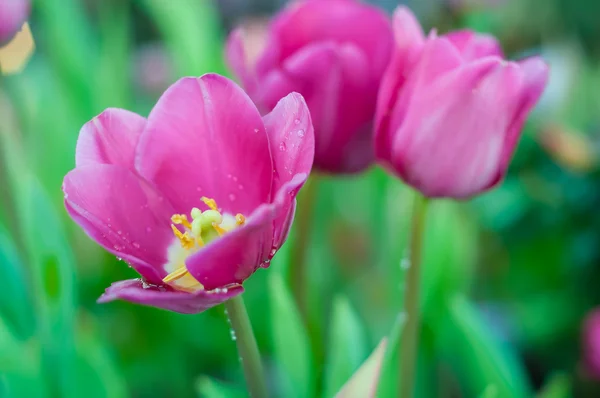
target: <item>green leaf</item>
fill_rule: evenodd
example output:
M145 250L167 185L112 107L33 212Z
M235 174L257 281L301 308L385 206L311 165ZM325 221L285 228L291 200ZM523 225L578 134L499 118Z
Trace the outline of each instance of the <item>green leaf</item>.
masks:
M207 376L204 376L199 378L196 384L196 390L200 398L246 398L246 393L235 386L229 385L213 379Z
M559 373L551 376L537 396L539 398L569 398L573 396L572 388L571 386L572 382L570 377L564 373Z
M457 296L447 302L444 311L439 312L440 317L438 325L431 325L433 329L438 331L438 351L450 364L457 372L457 376L464 386L467 396L475 396L491 385L498 391L498 397L511 397L518 398L531 396L531 388L527 380L526 373L511 347L501 342L471 303L461 296Z
M405 322L405 317L399 314L393 326L389 336L381 372L381 377L377 391L377 397L384 398L398 397L398 388L399 362L399 354L400 338Z
M269 286L271 309L271 323L274 352L274 358L280 374L278 379L281 383L279 395L292 398L306 398L314 396L314 379L311 352L308 336L299 312L279 272L270 272L269 279Z
M218 23L219 19L212 1L179 0L175 8L171 2L162 0L139 0L142 5L161 31L175 61L178 76L198 76L204 73L211 72L223 73L225 69L222 59L222 39L220 35L221 28Z
M337 398L372 398L375 396L381 372L381 368L388 340L384 338L364 363L335 396Z
M359 367L364 359L367 355L367 351L365 346L366 338L364 329L358 316L352 308L348 299L342 296L337 296L334 301L333 306L332 322L329 335L325 382L325 392L324 397L333 397Z

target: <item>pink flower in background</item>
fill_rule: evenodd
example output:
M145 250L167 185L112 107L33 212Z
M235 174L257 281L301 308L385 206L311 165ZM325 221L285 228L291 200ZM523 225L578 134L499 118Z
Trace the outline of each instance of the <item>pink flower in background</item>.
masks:
M548 80L548 66L537 56L517 62L504 61L496 39L469 31L458 31L439 37L433 32L426 38L414 16L404 7L398 7L393 21L396 44L390 65L386 72L378 98L375 143L376 156L381 163L426 196L437 197L467 198L492 188L502 180L520 136L522 127L528 114L538 100Z
M586 373L591 377L595 379L600 379L600 309L596 309L587 316L583 326L582 344L584 365Z
M23 24L29 16L30 10L30 1L26 0L0 0L0 44L7 42L20 30Z
M263 111L270 111L280 98L293 91L301 93L306 99L315 127L315 167L322 171L334 173L348 173L361 171L373 161L372 140L372 131L377 93L382 75L388 63L392 48L393 40L389 18L375 7L352 0L336 0L320 1L308 0L294 2L276 16L266 30L254 29L250 32L240 29L233 32L228 41L226 54L229 64L251 97Z
M121 299L184 313L200 312L241 293L243 282L260 266L265 267L287 237L295 211L295 197L310 172L314 154L314 134L309 112L302 97L296 93L289 94L276 105L272 112L262 118L248 96L229 79L210 73L199 78L183 78L171 86L161 97L147 119L125 110L108 109L85 125L81 130L76 152L76 168L65 176L63 187L67 211L86 233L107 250L125 261L144 278L114 283L98 301Z

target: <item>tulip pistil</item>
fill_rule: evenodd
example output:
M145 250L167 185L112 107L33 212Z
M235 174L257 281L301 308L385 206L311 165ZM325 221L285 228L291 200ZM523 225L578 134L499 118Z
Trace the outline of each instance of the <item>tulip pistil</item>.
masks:
M243 226L247 220L240 212L233 217L229 214L221 214L214 199L202 197L201 201L210 209L202 211L198 208L193 208L190 213L191 221L186 214L174 214L171 218L171 226L173 233L179 242L179 248L171 248L169 252L169 262L164 266L169 274L163 278L163 282L167 283L180 290L191 291L203 289L202 284L195 279L188 271L185 265L185 259L190 255L196 252L206 244L237 227Z

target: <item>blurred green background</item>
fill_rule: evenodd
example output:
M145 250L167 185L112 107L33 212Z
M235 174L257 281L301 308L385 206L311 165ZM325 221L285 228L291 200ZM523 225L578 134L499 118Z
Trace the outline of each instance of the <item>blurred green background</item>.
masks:
M250 21L259 25L285 1L207 0L35 0L29 22L37 49L21 74L0 77L0 397L242 397L244 382L228 324L221 307L191 317L122 302L99 305L95 300L112 281L136 277L135 272L98 247L67 216L62 203L61 180L74 165L74 148L80 126L107 107L122 107L146 115L162 91L181 76L216 72L229 75L222 58L224 38L233 26ZM587 313L600 303L600 178L597 168L600 150L600 2L593 0L429 0L408 2L427 29L436 26L440 32L466 27L497 35L511 58L539 52L551 63L551 84L529 121L505 183L493 191L469 203L436 202L428 220L422 295L423 314L417 388L419 397L600 397L600 386L583 366L582 323ZM375 166L358 178L320 178L307 262L310 284L310 330L303 328L286 284L286 268L295 232L267 270L260 270L247 282L245 299L276 397L331 397L386 334L394 341L404 271L400 265L405 252L412 192ZM380 397L394 380L393 358L387 358L381 381ZM398 2L383 0L378 3L390 12Z

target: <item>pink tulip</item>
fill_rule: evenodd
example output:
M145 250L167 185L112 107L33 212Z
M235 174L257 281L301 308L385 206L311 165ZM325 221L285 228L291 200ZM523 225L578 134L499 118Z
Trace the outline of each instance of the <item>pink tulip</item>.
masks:
M311 170L314 152L314 133L309 113L303 98L297 93L289 94L276 105L273 111L262 118L248 96L231 81L218 75L209 74L198 78L183 78L171 86L160 98L147 119L125 110L108 109L82 127L76 150L76 168L65 176L63 187L67 211L89 236L113 254L123 259L141 275L142 279L122 281L112 285L98 301L103 302L120 299L183 313L200 312L243 292L242 283L261 266L265 268L287 237L295 211L295 197Z
M594 379L600 379L600 309L596 308L587 317L583 326L582 346L583 350L584 369L589 376Z
M438 37L434 31L426 38L414 16L404 7L399 7L395 13L393 22L396 45L392 59L384 77L378 99L376 122L375 149L378 160L406 182L430 197L467 198L492 188L502 180L519 138L526 117L539 98L548 80L548 67L540 58L534 57L518 62L504 61L498 43L492 37L468 31L460 31Z
M272 109L280 98L292 91L299 92L305 97L315 125L315 167L323 171L333 173L349 173L361 171L373 161L372 131L377 93L382 76L390 57L393 41L389 18L375 7L352 0L307 0L294 2L277 15L265 31L259 31L250 37L250 33L240 29L234 31L229 38L226 51L229 64L253 99L264 112Z
M26 0L0 0L0 44L7 42L20 30L23 24L28 18L30 11L30 1Z

